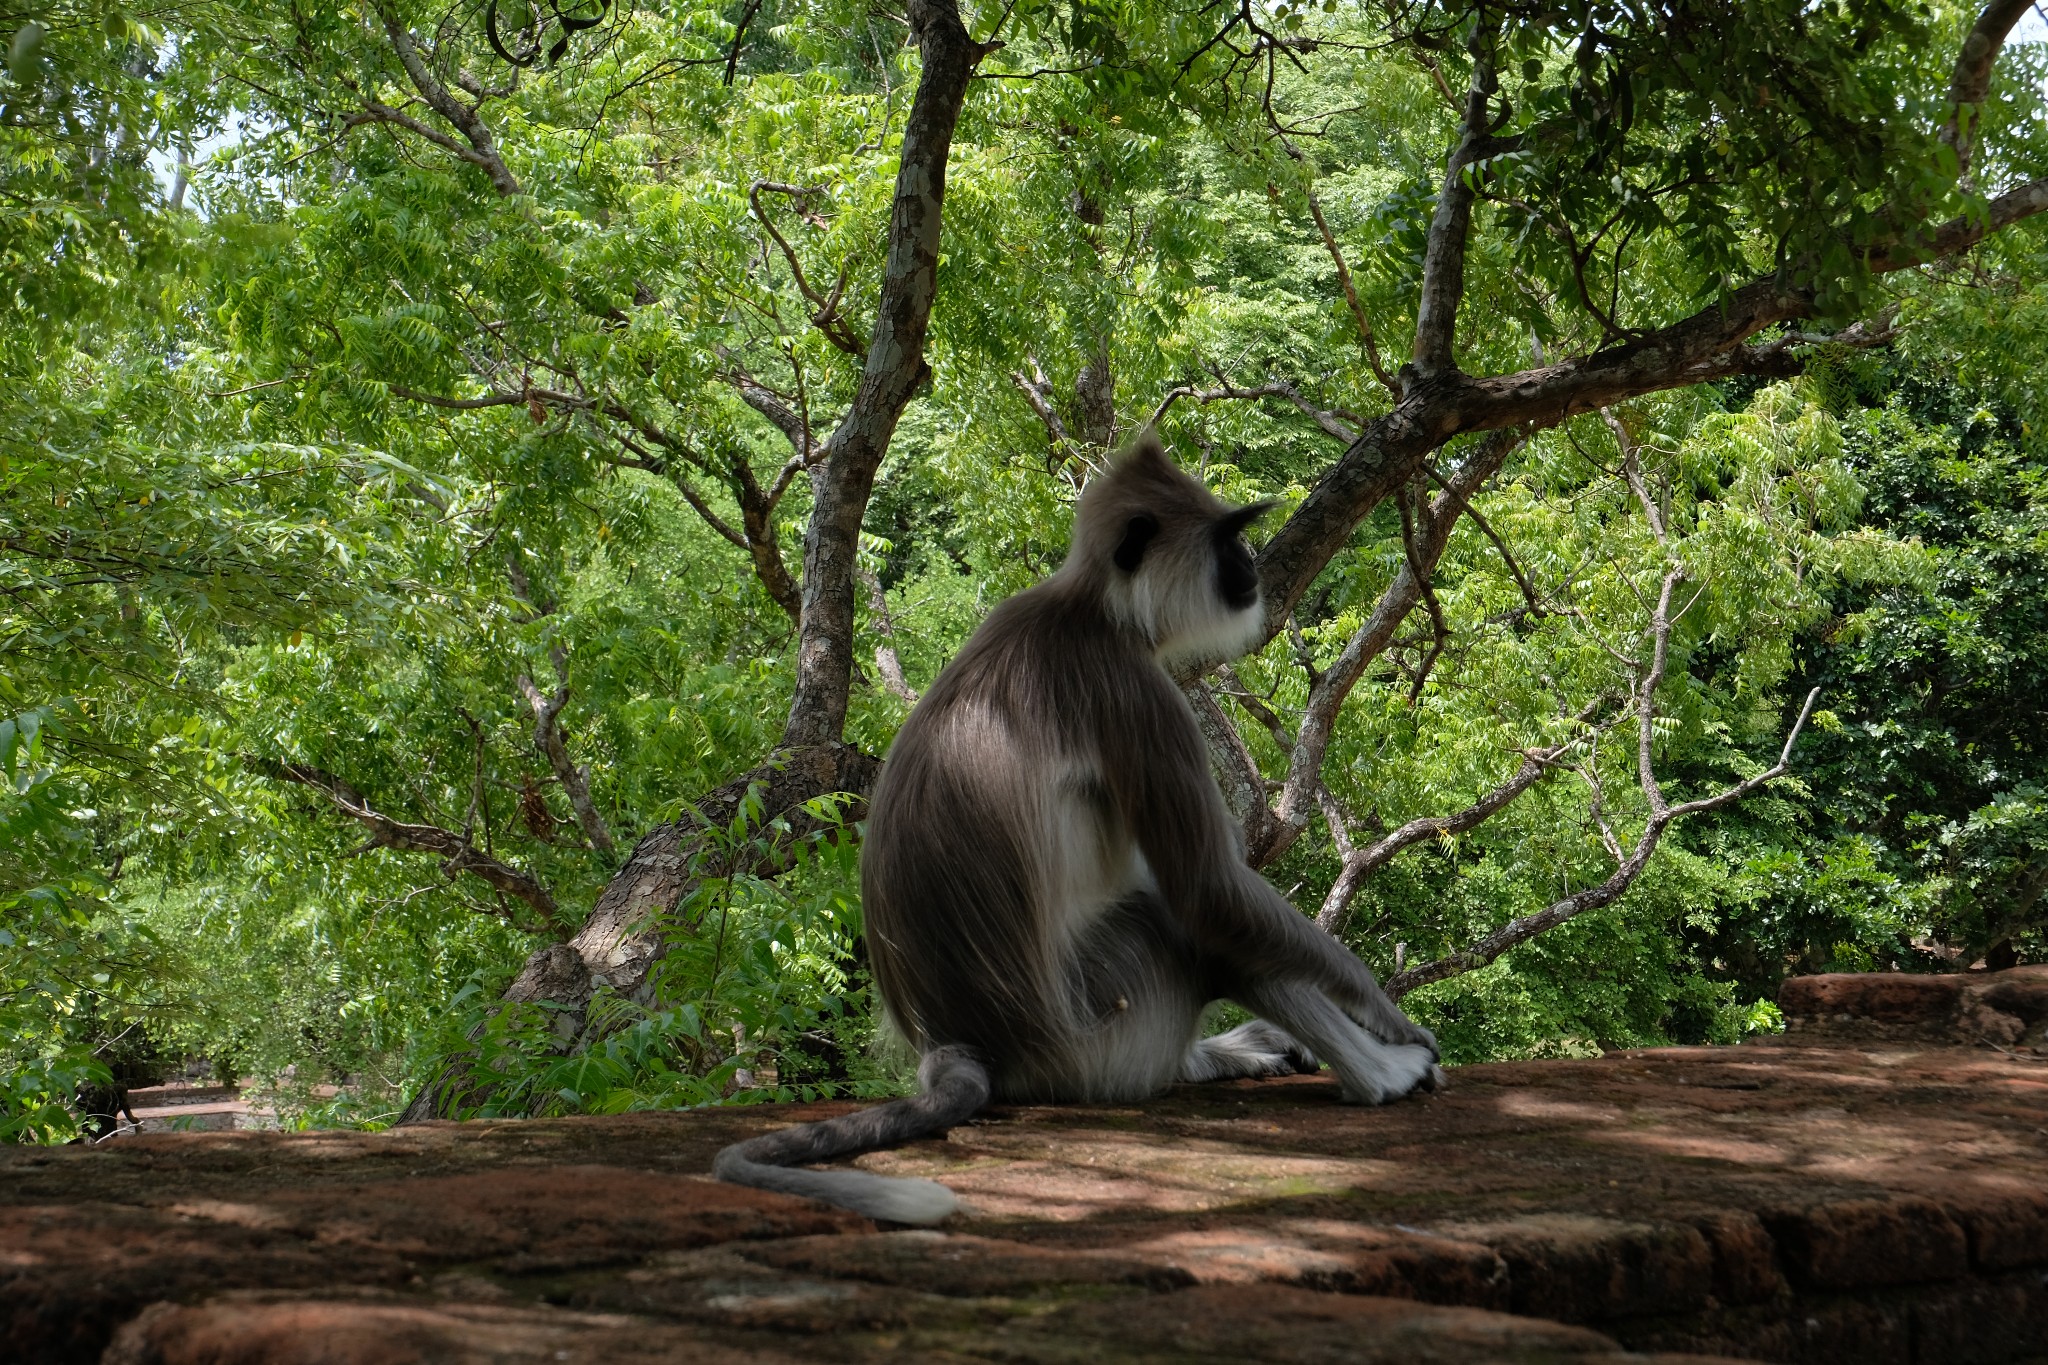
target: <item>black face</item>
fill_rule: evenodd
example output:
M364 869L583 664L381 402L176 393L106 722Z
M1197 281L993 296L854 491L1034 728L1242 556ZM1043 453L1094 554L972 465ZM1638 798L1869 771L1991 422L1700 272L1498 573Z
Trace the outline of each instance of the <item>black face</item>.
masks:
M1233 611L1248 609L1257 601L1258 579L1253 556L1242 536L1243 529L1268 509L1269 504L1261 503L1238 509L1218 522L1214 527L1218 594Z

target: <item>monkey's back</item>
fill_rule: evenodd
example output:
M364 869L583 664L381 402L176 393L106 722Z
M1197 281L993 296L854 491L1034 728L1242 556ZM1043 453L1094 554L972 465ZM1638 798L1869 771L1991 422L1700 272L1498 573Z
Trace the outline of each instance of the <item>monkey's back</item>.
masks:
M897 1023L920 1048L952 1044L976 1048L999 1079L1067 1047L1069 1026L1046 1002L1059 999L1068 907L1090 882L1113 883L1130 855L1117 806L1101 775L1076 764L1075 755L1099 752L1115 678L1157 669L1092 606L1055 579L1001 604L936 680L898 733L871 804L863 856L863 901L870 956L885 1003Z

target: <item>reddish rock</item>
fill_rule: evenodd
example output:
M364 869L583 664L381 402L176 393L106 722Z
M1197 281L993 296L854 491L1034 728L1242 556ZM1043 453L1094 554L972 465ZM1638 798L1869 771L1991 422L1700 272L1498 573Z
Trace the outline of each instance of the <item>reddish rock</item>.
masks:
M696 1247L726 1240L872 1230L865 1218L805 1201L696 1178L582 1165L511 1167L490 1173L283 1190L250 1189L239 1199L184 1195L174 1174L161 1162L157 1207L94 1203L0 1207L0 1338L27 1360L90 1359L117 1323L152 1301L226 1289L404 1284L425 1265L463 1261L513 1275L634 1261L652 1250Z
M1899 973L1837 973L1787 978L1778 994L1778 1006L1787 1016L1804 1020L1840 1020L1842 1016L1884 1024L1945 1024L1954 1014L1966 981L1961 975L1922 975Z
M923 1231L903 1231L870 1238L808 1237L761 1243L739 1253L746 1259L762 1266L826 1278L856 1280L913 1288L927 1293L957 1297L1012 1297L1065 1286L1124 1285L1167 1290L1192 1284L1195 1277L1161 1259L1093 1252L1066 1251L971 1236Z
M1621 1344L1806 1364L2024 1360L2048 1340L2048 1063L2026 1052L1897 1040L1810 1046L1797 1036L1764 1046L1635 1050L1600 1058L1459 1068L1448 1092L1371 1110L1345 1105L1321 1076L1178 1089L1145 1106L1003 1108L937 1139L861 1159L866 1168L946 1179L968 1211L940 1233L883 1231L821 1206L709 1183L702 1174L723 1142L849 1108L835 1105L424 1126L384 1133L162 1135L86 1148L0 1150L0 1360L96 1362L118 1328L121 1360L299 1361L324 1340L333 1359L690 1361L712 1359L1080 1361L1102 1359L1597 1359ZM1959 995L2024 1023L2035 979L1972 980Z
M1841 973L1789 978L1780 988L1779 1003L1793 1032L1815 1037L1940 1040L1970 1043L1982 1040L2000 1046L2048 1047L2048 963L1997 971L1933 975L1894 973Z
M1546 1213L1497 1223L1443 1225L1444 1232L1492 1247L1507 1265L1511 1310L1571 1322L1602 1322L1635 1315L1677 1313L1705 1307L1714 1289L1714 1251L1699 1230L1687 1224L1629 1222L1581 1214Z
M1622 1357L1613 1339L1585 1329L1481 1310L1432 1306L1384 1298L1331 1295L1278 1287L1212 1286L1133 1301L1076 1304L1025 1320L993 1334L986 1354L1022 1365L1063 1365L1080 1362L1259 1362L1286 1365L1432 1365L1471 1361L1501 1362L1619 1361ZM1681 1357L1651 1357L1663 1365L1680 1365Z
M248 1204L182 1205L211 1217L281 1217L318 1243L375 1249L421 1260L493 1261L508 1274L571 1269L636 1260L651 1250L684 1249L736 1240L871 1231L873 1225L856 1214L699 1177L667 1176L609 1166L567 1165L510 1169L451 1177L378 1182L352 1188L345 1206L337 1210L332 1193L279 1193Z
M1612 1339L1587 1330L1479 1310L1293 1291L1214 1288L1062 1307L978 1328L953 1324L905 1332L848 1335L803 1343L801 1350L703 1335L629 1317L503 1306L417 1304L375 1300L225 1299L193 1307L157 1304L124 1327L104 1358L107 1365L510 1365L553 1360L578 1365L795 1365L799 1362L939 1361L996 1360L1024 1365L1106 1361L1380 1365L1506 1365L1568 1361L1684 1365L1704 1357L1623 1356Z
M1997 972L1986 973L1972 979L1969 990L1990 1008L2018 1018L2031 1026L2048 1020L2048 964L2035 964Z
M1967 1236L1972 1262L1980 1269L1994 1272L2048 1263L2048 1192L2012 1181L2004 1188L1993 1187L1947 1203L1949 1216L1964 1229Z
M1321 1290L1417 1299L1428 1302L1506 1309L1509 1301L1508 1266L1492 1247L1437 1231L1376 1225L1338 1219L1275 1219L1239 1218L1222 1227L1174 1229L1129 1244L1124 1251L1184 1273L1201 1284L1276 1283Z
M759 1351L621 1318L516 1307L321 1300L254 1301L227 1299L189 1307L159 1302L124 1326L104 1356L104 1365L508 1365L547 1361L581 1365L799 1365L799 1357L776 1350Z
M1714 1296L1726 1305L1745 1305L1771 1302L1787 1291L1787 1284L1776 1263L1777 1247L1761 1220L1751 1213L1740 1211L1716 1211L1693 1214L1687 1220L1699 1231L1710 1248L1713 1259Z
M1908 1198L1847 1201L1794 1210L1771 1210L1761 1216L1777 1240L1793 1279L1824 1289L1851 1289L1952 1280L1969 1271L1968 1241L1962 1229L1932 1200Z
M862 1333L899 1333L915 1326L925 1328L957 1319L980 1320L982 1304L965 1305L938 1295L888 1284L785 1272L747 1259L730 1246L689 1253L662 1254L637 1267L597 1278L585 1278L561 1298L565 1307L612 1311L687 1323L715 1333L844 1339Z

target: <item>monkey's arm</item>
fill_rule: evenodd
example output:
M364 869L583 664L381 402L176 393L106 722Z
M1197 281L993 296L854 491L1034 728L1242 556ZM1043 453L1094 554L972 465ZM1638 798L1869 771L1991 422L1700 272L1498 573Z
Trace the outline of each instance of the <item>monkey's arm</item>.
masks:
M1369 966L1293 906L1259 874L1239 860L1234 868L1218 869L1219 884L1203 917L1218 922L1228 962L1256 963L1254 980L1296 978L1317 986L1353 1020L1387 1043L1427 1046L1433 1058L1440 1056L1433 1033L1410 1020L1383 991Z
M1297 981L1320 989L1350 1018L1388 1043L1422 1045L1437 1053L1434 1035L1409 1020L1385 993L1366 964L1302 914L1242 859L1242 842L1210 772L1198 728L1177 692L1172 699L1185 724L1151 735L1142 749L1124 739L1122 756L1133 779L1119 783L1127 820L1168 905L1181 917L1205 959L1214 965L1233 995L1265 983Z

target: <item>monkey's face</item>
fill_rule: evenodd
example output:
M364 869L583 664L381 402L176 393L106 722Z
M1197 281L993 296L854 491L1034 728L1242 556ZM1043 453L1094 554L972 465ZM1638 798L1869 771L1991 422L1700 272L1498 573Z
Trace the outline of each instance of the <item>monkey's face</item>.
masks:
M1108 560L1104 598L1112 614L1139 631L1163 663L1234 658L1259 641L1263 620L1255 562L1243 531L1272 504L1236 507L1216 499L1200 483L1177 468L1154 441L1146 439L1087 491L1077 515L1075 555L1086 561Z

